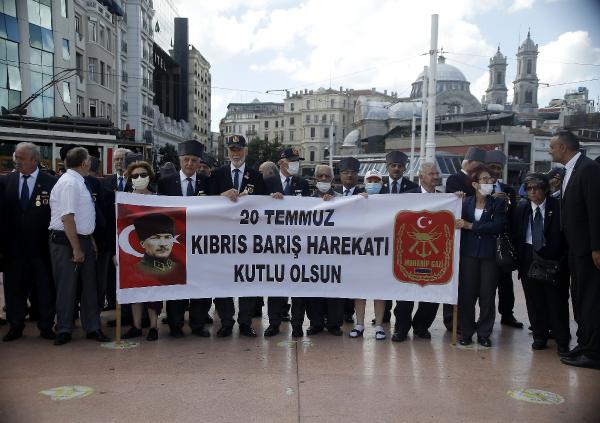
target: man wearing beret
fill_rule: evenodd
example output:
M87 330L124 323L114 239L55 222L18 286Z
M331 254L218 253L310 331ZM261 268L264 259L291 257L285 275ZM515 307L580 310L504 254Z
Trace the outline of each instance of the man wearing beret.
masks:
M198 172L204 147L198 140L189 140L178 144L178 152L181 170L176 174L159 179L158 184L158 194L170 196L190 196L205 195L207 191L207 178ZM167 320L170 330L170 336L180 338L184 336L183 329L185 311L189 303L189 323L193 334L202 337L207 337L211 335L204 327L211 304L211 298L199 298L188 300L171 300L166 302Z
M209 195L222 195L227 197L232 201L236 201L242 195L268 195L261 172L248 167L245 162L247 154L247 144L245 138L240 135L234 135L226 138L227 152L230 164L219 167L213 171L210 180ZM239 297L238 323L241 335L251 337L256 337L256 333L251 325L256 303L256 297ZM233 318L235 311L233 298L215 298L215 303L222 325L217 333L217 337L226 337L231 335L234 322Z
M485 152L485 164L489 169L492 177L495 181L494 186L493 196L503 198L508 206L507 215L507 220L508 224L506 230L510 232L510 228L511 216L517 204L515 190L510 186L501 182L503 171L506 164L506 156L501 150L491 150ZM517 321L514 316L513 311L515 300L512 276L512 272L503 271L498 267L498 310L501 316L501 324L519 329L523 328L523 323Z
M384 181L380 194L400 194L418 187L418 185L408 179L403 177L407 165L409 160L408 156L404 153L400 151L391 151L386 156L386 164L389 177L387 182ZM391 316L392 300L387 300L383 320L386 323L390 321Z
M300 161L305 159L300 156L299 151L295 148L285 148L280 150L278 163L279 167L279 173L263 179L269 193L279 193L286 196L310 196L310 192L308 182L303 178L298 175L300 168ZM279 333L279 327L284 316L289 319L288 313L289 307L287 298L283 297L268 297L268 303L269 327L264 331L264 336L268 337L273 336ZM301 326L292 325L292 336L301 336L303 335ZM300 307L292 305L292 311L304 313L304 307ZM292 304L299 302L304 302L305 298L292 298ZM294 320L302 320L298 318Z

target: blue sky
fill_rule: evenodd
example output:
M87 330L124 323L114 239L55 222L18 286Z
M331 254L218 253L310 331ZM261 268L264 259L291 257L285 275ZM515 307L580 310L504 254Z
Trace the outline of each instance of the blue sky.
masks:
M566 89L573 89L581 85L589 87L593 99L597 100L600 93L600 80L556 86L563 83L600 77L600 0L423 0L419 1L393 0L218 0L175 0L179 14L190 19L190 40L212 64L212 130L217 131L219 121L225 114L229 102L248 102L256 98L262 101L282 101L282 94L264 94L266 90L279 89L301 90L323 87L364 89L375 87L379 90L397 91L401 97L410 94L410 85L428 62L428 57L421 55L429 49L430 15L438 12L440 23L439 46L446 50L447 63L457 66L471 83L471 92L479 99L487 87L487 64L500 42L501 50L508 57L507 84L510 95L516 67L515 59L519 38L523 41L530 26L532 38L539 46L538 78L552 87L539 89L539 104L544 107L550 99L562 97ZM574 65L569 63L595 64L591 65Z

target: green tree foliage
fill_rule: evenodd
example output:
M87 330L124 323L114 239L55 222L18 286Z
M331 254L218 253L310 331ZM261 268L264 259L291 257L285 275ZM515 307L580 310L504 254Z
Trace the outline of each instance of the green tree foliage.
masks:
M172 144L167 143L165 146L159 149L159 153L161 157L159 162L159 166L161 166L167 162L172 162L179 171L179 158L177 152L175 148Z
M277 140L271 142L257 138L253 138L248 144L248 153L246 161L249 167L256 169L265 161L274 161L276 164L279 158L278 153L282 146Z

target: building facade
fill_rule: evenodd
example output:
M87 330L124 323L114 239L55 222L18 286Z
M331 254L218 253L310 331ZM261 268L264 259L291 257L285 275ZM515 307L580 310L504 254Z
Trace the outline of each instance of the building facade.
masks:
M188 120L192 129L192 137L198 140L208 148L211 137L210 124L211 126L211 83L210 64L198 50L191 44L188 51Z
M504 107L507 102L507 93L508 91L505 83L507 64L507 58L500 51L500 46L498 49L494 57L490 58L490 62L488 66L489 70L489 84L485 96L485 104L488 105L493 104L500 105Z
M514 83L513 111L523 113L535 113L539 107L537 102L539 81L537 77L537 67L538 45L534 43L530 35L529 31L526 39L519 48L517 54L517 74Z

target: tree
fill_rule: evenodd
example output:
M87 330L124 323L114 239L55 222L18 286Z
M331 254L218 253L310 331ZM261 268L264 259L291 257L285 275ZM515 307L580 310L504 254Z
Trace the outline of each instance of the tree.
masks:
M175 148L172 144L167 143L167 144L159 149L159 153L160 157L159 166L161 166L168 162L173 163L178 170L179 168L179 160L177 152Z
M271 142L257 138L253 138L248 144L248 154L246 160L247 166L257 169L264 161L272 161L276 163L279 159L278 151L283 147L277 140Z

